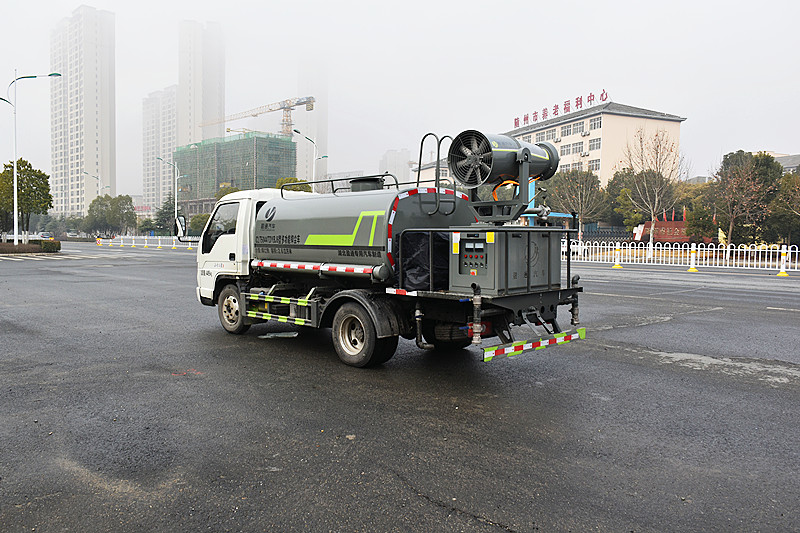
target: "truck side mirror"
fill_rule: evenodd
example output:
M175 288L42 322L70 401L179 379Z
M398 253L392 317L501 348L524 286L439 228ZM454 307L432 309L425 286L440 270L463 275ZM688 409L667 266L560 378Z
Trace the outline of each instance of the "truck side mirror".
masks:
M184 215L179 215L175 221L175 228L174 228L176 236L180 237L184 237L187 233L186 228L186 220Z

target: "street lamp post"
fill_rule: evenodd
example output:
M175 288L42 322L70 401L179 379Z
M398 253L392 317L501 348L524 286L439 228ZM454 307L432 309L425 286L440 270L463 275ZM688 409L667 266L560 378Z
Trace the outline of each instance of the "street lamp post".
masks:
M13 147L14 151L13 170L13 215L14 237L14 246L18 245L19 224L18 220L19 216L18 211L18 187L17 164L17 93L16 82L22 79L29 79L45 77L61 77L60 73L55 72L45 75L39 75L17 76L17 70L15 69L14 74L14 78L7 88L7 98L10 98L10 91L13 84L14 92L13 103L8 99L1 99L12 105L13 111Z
M177 200L178 192L178 180L180 172L176 164L172 162L167 161L160 157L155 158L173 167L175 171L175 177L174 184L175 182L174 191L174 220L177 221L178 203L178 198Z
M312 167L312 182L316 182L316 164L317 160L322 158L318 158L318 148L314 140L303 134L297 129L293 129L293 132L303 137L310 142L311 142L314 148L314 159Z
M90 176L97 180L97 194L98 198L100 196L101 188L101 179L97 176L93 175L88 172L84 171L83 174ZM111 186L104 186L102 188L110 187Z

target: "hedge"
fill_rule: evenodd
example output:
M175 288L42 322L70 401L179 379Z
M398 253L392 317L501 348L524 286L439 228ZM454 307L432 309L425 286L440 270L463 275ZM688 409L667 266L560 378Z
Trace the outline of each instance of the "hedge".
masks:
M61 241L42 240L39 244L43 252L52 253L61 251Z

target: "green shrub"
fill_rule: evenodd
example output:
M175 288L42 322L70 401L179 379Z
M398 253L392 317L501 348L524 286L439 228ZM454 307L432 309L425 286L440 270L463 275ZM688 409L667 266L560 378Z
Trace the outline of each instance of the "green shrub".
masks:
M59 241L43 240L39 242L42 251L50 253L59 252L61 249L61 242Z

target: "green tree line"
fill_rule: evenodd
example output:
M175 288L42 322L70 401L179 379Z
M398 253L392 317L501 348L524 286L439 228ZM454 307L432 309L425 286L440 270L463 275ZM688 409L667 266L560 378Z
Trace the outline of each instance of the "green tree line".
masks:
M582 222L603 222L612 226L625 226L629 231L646 221L669 219L682 220L685 212L688 235L695 239L718 238L720 228L729 243L777 243L800 244L800 176L796 173L783 174L783 168L771 155L764 153L753 154L740 150L725 155L720 166L707 183L692 184L676 179L667 179L662 173L649 169L635 171L630 168L617 171L603 189L594 173L577 171L559 172L550 181L540 184L546 191L543 201L556 211L577 212Z

